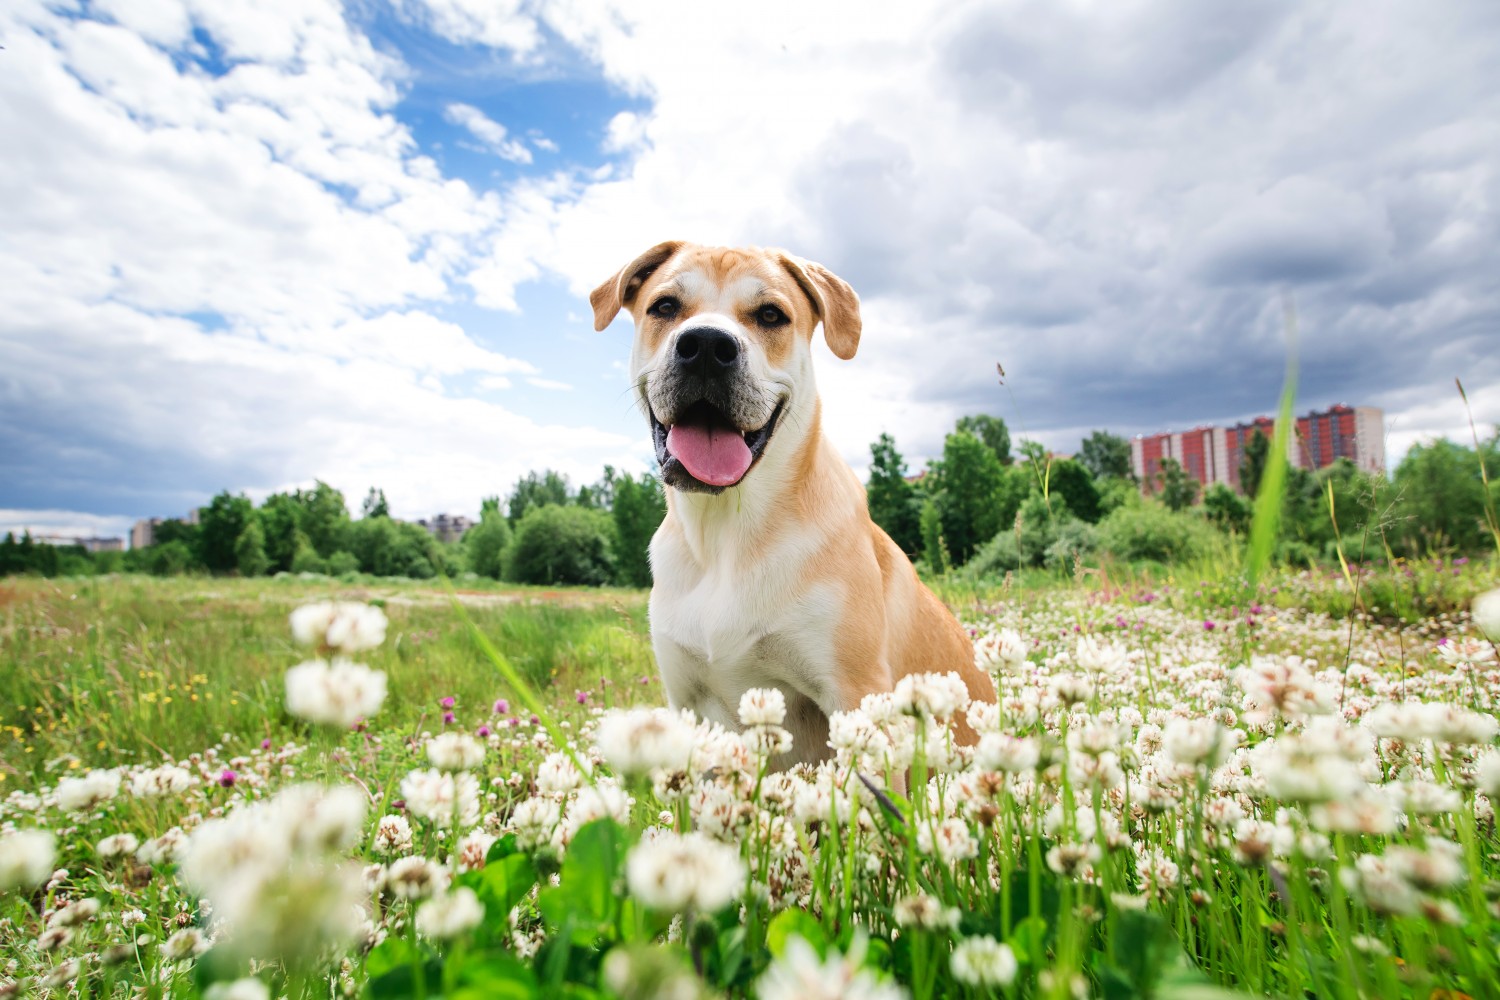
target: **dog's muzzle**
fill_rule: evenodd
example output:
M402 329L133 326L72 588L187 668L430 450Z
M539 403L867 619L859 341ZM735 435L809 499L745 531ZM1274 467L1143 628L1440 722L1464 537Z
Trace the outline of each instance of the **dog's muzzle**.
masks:
M680 331L673 345L671 359L663 376L666 380L661 414L646 401L658 460L665 483L683 491L717 493L740 482L763 454L782 412L786 399L779 400L768 419L747 430L746 412L763 414L766 401L758 392L747 392L747 366L736 337L716 327L703 326Z

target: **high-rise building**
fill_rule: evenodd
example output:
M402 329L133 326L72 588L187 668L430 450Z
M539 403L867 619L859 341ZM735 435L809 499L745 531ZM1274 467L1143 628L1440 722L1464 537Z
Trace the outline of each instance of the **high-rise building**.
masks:
M1203 426L1184 432L1169 432L1136 438L1132 441L1132 469L1146 491L1153 490L1164 459L1173 458L1200 484L1224 483L1239 491L1241 487L1239 472L1246 446L1257 431L1272 440L1275 420L1262 416L1225 428ZM1316 411L1296 419L1294 438L1288 459L1293 467L1321 469L1344 457L1366 472L1384 473L1383 412L1377 408L1337 404L1323 411Z

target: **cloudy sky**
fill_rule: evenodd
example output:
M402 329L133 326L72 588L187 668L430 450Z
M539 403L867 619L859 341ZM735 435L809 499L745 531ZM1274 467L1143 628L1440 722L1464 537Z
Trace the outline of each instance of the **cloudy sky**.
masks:
M585 293L639 251L662 239L784 246L843 275L864 298L865 338L852 362L816 348L828 432L858 469L878 433L890 430L914 467L936 452L957 415L986 411L1061 452L1096 427L1126 435L1237 419L1273 409L1284 367L1283 298L1297 305L1302 411L1339 401L1384 407L1390 455L1432 435L1469 436L1453 377L1462 375L1481 426L1500 421L1500 11L1493 1L1230 2L660 3L637 0L89 0L57 4L7 0L0 20L0 529L123 534L135 517L181 514L225 487L256 497L325 478L356 503L370 485L383 486L398 517L470 512L532 468L552 467L589 482L605 464L646 469L651 445L627 393L628 324L592 332Z

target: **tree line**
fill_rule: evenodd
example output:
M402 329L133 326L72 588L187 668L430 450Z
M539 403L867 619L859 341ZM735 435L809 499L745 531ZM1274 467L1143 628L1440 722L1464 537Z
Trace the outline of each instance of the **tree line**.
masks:
M607 466L600 480L574 488L564 475L548 469L521 477L506 498L484 498L479 521L457 542L440 542L420 526L392 519L382 490L370 489L357 519L350 517L343 493L320 480L310 489L270 495L258 508L244 495L223 491L199 512L199 524L168 520L157 527L154 545L126 552L91 553L8 535L0 542L0 575L26 573L54 576L123 571L167 575L192 572L254 576L278 573L366 574L420 578L468 573L520 583L649 586L648 544L666 511L661 484L654 474L625 475ZM1100 429L1089 435L1074 458L1052 455L1034 441L1013 442L1003 419L982 414L962 417L945 439L942 454L913 476L890 434L874 441L867 493L870 515L920 567L936 575L956 570L977 578L1033 566L1066 569L1103 558L1174 563L1213 556L1249 529L1252 496L1265 468L1270 444L1259 432L1248 443L1239 472L1248 496L1219 483L1202 490L1182 466L1169 458L1147 484L1133 479L1129 441ZM1345 459L1320 470L1288 469L1277 556L1287 564L1304 565L1333 560L1340 539L1349 558L1478 554L1494 543L1491 531L1499 488L1486 472L1500 473L1500 430L1473 449L1444 439L1412 446L1391 477L1361 471Z
M124 552L89 553L81 547L56 546L9 534L0 543L0 574L81 575L106 572L136 572L163 576L192 573L262 576L283 572L340 575L354 573L423 579L469 573L521 583L649 586L648 543L666 512L661 485L653 474L630 476L607 466L599 481L573 489L566 475L550 470L529 473L518 482L503 504L498 496L483 499L480 519L458 541L441 542L420 525L392 519L383 491L372 487L361 505L361 517L351 518L343 492L319 480L311 489L274 494L257 507L246 495L223 491L199 511L198 524L171 520L156 525L153 544Z
M891 435L884 434L871 446L872 466L867 491L871 515L912 559L934 574L957 570L975 578L1039 565L1063 569L1109 556L1126 561L1182 562L1217 554L1249 530L1253 498L1268 460L1271 442L1258 431L1247 444L1239 472L1244 494L1218 482L1205 491L1179 463L1168 458L1147 484L1134 480L1129 441L1102 430L1093 431L1073 458L1050 455L1037 442L1021 441L1013 453L1008 428L998 416L964 416L945 438L942 454L912 476ZM1500 472L1500 433L1471 449L1444 439L1412 446L1391 477L1363 471L1344 458L1321 470L1289 468L1281 515L1277 555L1284 564L1309 565L1335 559L1339 542L1350 559L1477 554L1496 544L1491 529L1500 488L1487 480L1486 470Z

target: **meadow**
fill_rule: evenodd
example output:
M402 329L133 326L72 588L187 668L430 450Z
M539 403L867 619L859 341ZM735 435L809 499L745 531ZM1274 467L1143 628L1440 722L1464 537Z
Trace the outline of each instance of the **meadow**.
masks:
M1500 846L1492 803L1500 791L1496 713L1500 663L1466 609L1496 582L1495 563L1436 560L1384 568L1273 574L1256 590L1207 570L1011 576L1005 585L942 587L1000 686L999 705L972 704L943 676L920 677L835 719L827 764L788 775L773 766L787 739L776 692L750 692L737 734L661 709L641 591L311 577L14 579L0 584L0 995L163 997L800 997L1486 997L1500 995ZM953 745L943 722L964 714L983 736L974 748Z

